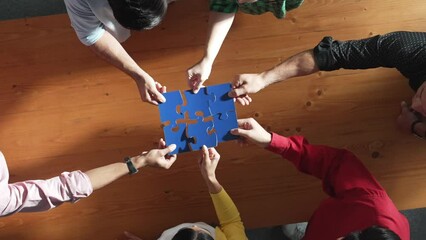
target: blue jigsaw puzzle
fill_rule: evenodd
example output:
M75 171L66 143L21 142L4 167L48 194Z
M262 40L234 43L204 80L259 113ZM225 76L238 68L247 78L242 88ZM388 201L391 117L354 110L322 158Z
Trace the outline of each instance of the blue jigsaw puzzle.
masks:
M231 84L221 84L219 85L211 86L207 88L207 93L212 97L209 99L210 103L210 110L214 118L215 131L219 142L234 140L238 138L238 136L232 135L230 132L231 129L238 127L234 99L228 96L228 93L232 88Z
M177 144L177 149L170 154L199 150L204 144L208 147L215 147L220 142L232 140L238 138L230 133L231 129L238 127L234 100L227 95L231 88L231 84L220 84L203 88L196 94L189 90L182 93L179 91L165 93L166 102L159 105L160 116L167 145L173 144Z
M195 112L198 121L197 124L187 126L187 136L192 138L194 141L190 143L190 147L193 151L202 149L202 145L206 145L206 147L213 147L217 146L218 142L218 138L214 131L214 123L212 118L209 119L205 118L203 112Z

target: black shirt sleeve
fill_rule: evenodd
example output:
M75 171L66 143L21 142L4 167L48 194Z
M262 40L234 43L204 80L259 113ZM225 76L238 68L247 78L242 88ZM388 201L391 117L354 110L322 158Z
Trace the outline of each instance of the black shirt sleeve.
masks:
M330 37L325 37L314 49L314 54L315 60L320 70L327 71L337 70L341 68L348 69L365 69L381 67L396 68L406 77L410 80L410 86L416 91L426 79L426 33L422 32L393 32L383 35L379 35L364 39L359 40L337 41Z

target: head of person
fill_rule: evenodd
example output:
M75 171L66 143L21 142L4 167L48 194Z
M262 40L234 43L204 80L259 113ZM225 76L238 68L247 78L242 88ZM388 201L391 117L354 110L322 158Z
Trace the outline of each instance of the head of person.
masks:
M168 2L167 0L108 0L113 12L114 16L119 23L124 27L128 29L135 30L146 30L151 29L159 24L162 20L167 12Z
M365 229L361 231L353 232L344 237L338 239L341 240L400 240L400 238L396 233L391 230L377 226L372 226L370 227Z
M425 117L426 117L426 81L424 81L417 90L415 95L413 96L411 108L417 112L421 114Z
M206 230L195 225L193 227L183 228L178 231L172 239L173 240L214 240L214 239L207 230Z

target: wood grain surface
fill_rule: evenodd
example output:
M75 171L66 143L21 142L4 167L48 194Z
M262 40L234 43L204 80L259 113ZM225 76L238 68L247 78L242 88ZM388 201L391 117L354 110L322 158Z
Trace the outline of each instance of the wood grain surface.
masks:
M64 171L85 170L121 160L126 156L154 148L162 134L157 107L141 102L135 83L126 75L99 59L78 41L66 15L51 16L0 22L0 148L7 158L12 182L30 179L47 179ZM396 129L395 120L399 112L399 103L403 100L410 101L413 94L405 78L393 69L376 69L363 71L343 70L332 72L324 72L274 85L252 96L254 101L250 106L237 106L238 118L253 117L267 128L283 135L304 134L312 143L347 148L360 157L377 178L400 209L426 207L426 142L415 137L401 133ZM163 230L183 222L204 221L211 224L217 221L211 201L197 166L198 153L182 154L170 171L155 169L142 169L139 174L123 178L75 204L67 203L56 209L42 213L20 214L0 219L0 239L121 239L123 231L127 230L141 236L145 240L156 239ZM314 47L326 34L341 40L362 38L398 30L426 31L426 5L423 0L402 1L392 0L306 0L302 7L289 13L285 20L277 20L270 14L260 16L238 15L216 61L208 85L230 82L236 74L263 71L296 53ZM217 147L222 157L217 177L237 204L247 229L306 220L324 197L319 180L297 172L290 163L276 155L254 146L240 148L235 142L227 142ZM201 58L206 37L208 14L208 0L180 0L170 6L166 19L158 28L144 32L136 32L124 45L134 59L153 77L171 90L186 89L186 70Z

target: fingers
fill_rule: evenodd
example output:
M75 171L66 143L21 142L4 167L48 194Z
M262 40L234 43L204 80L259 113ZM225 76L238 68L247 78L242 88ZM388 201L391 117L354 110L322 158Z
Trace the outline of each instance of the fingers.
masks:
M220 155L214 147L208 149L209 152L209 156L211 160L218 160L220 159Z
M158 104L158 103L155 99L154 101L148 91L145 91L141 93L141 97L144 102L148 102L149 103L157 106Z
M177 159L177 154L173 154L172 156L171 154L169 159L168 157L168 166L165 168L169 169L174 163Z
M209 152L208 148L204 145L202 147L202 157L203 161L207 161L205 160L209 159Z
M160 149L164 149L166 147L166 143L163 139L162 137L159 142L158 147Z
M151 94L153 98L157 101L162 103L166 102L166 98L156 89L152 89L154 90L151 90Z
M194 81L193 91L195 94L198 93L201 88L205 86L203 86L204 81L200 78L199 77L195 83Z
M240 86L231 90L228 94L229 97L235 98L237 97L246 95L248 92L243 84L242 86Z
M236 88L244 84L244 79L243 81L242 75L236 75L234 78L234 80L232 84L233 87Z
M256 121L252 118L245 118L243 119L237 119L238 127L241 128L248 129L248 127L249 127Z
M407 114L409 112L413 112L408 106L408 104L404 101L402 101L401 104L401 110L400 114Z
M177 146L175 145L177 144L173 144L169 145L169 146L165 148L160 150L161 155L164 156L165 156L175 150Z
M167 90L166 86L162 86L159 82L156 82L156 89L161 93L166 93L167 91Z
M237 97L237 100L241 105L246 106L244 105L249 105L252 101L251 97L250 97L247 95L242 95L244 96Z
M200 74L196 73L191 70L189 70L188 73L188 86L189 88L194 90L195 86L196 86L197 82L199 82L201 77Z
M232 132L230 133L237 136L248 137L249 137L250 130L246 130L241 128L236 128L234 129L233 129L229 132Z

